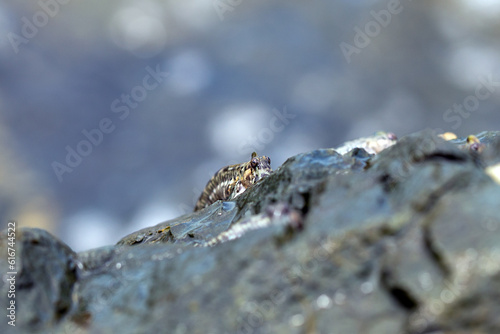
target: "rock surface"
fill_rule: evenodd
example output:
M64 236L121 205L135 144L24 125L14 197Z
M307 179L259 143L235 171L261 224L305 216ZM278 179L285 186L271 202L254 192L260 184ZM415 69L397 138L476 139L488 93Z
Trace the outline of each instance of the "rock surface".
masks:
M484 170L500 161L500 132L489 132L476 135L485 148L479 152L465 147L463 139L447 142L427 130L401 139L393 146L374 156L359 148L342 155L331 149L318 150L291 157L270 176L249 189L234 202L217 203L205 209L126 236L118 244L75 254L63 243L42 230L24 229L17 232L17 323L14 329L4 320L0 325L1 333L273 333L499 333L500 326L500 187ZM7 272L6 235L3 231L0 264L2 274ZM4 276L1 288L2 305L6 305L8 284Z

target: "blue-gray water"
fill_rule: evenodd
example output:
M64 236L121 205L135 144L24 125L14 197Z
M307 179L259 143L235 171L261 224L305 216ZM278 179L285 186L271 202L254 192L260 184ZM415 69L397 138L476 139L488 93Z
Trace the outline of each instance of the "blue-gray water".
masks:
M391 131L400 136L429 127L464 135L500 128L500 32L498 28L500 5L492 1L431 2L427 1L292 1L288 0L124 1L0 1L0 226L6 226L8 219L16 219L19 226L39 226L50 230L77 250L113 243L131 231L156 224L191 210L197 197L212 174L223 165L248 160L252 151L271 157L274 169L291 155L316 148L337 146L343 141L382 130Z

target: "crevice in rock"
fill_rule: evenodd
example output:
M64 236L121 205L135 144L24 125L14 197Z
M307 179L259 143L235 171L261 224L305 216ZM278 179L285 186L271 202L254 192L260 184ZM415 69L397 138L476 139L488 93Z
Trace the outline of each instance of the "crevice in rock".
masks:
M464 156L462 156L447 152L434 152L430 154L429 154L425 157L424 161L443 160L455 162L466 162L468 159Z
M393 287L388 290L394 300L396 300L401 306L410 311L412 311L416 309L418 305L416 301L413 298L407 291L402 288L398 287Z
M381 276L381 286L386 289L390 296L396 303L409 312L416 310L419 306L417 299L405 288L395 283L390 274L387 270L383 270Z
M444 277L448 278L450 276L451 272L446 262L444 257L435 245L430 228L428 224L424 224L422 230L423 228L423 234L424 248L427 252L431 259L434 261Z
M417 211L425 212L429 212L439 203L440 199L448 193L453 191L457 191L468 186L472 181L470 181L470 176L466 173L458 173L444 183L438 188L428 194L426 200L421 203L416 207Z
M389 193L394 189L397 184L396 180L388 173L384 173L378 177L378 180L382 185L384 192Z
M299 196L302 198L302 206L300 207L296 207L294 204L296 204L292 202L292 206L299 210L302 214L304 216L308 213L310 206L311 199L311 195L310 191L304 191L306 192L301 192L296 195Z

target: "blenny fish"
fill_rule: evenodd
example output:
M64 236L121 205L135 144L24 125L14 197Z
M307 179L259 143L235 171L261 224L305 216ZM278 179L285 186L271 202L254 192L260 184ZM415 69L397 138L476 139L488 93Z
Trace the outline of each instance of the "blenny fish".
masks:
M210 179L195 206L194 211L200 210L210 205L218 200L231 200L243 193L246 189L271 173L272 171L270 164L271 162L269 157L265 156L258 157L256 152L252 152L250 161L244 163L227 166L222 168Z

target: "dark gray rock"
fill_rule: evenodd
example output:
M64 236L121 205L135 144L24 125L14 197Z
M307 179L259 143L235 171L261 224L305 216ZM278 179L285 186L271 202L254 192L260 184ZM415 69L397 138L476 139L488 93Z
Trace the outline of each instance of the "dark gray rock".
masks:
M19 301L30 300L39 295L58 302L26 304L19 312L19 318L34 319L34 314L43 314L52 320L18 322L22 331L66 333L146 333L150 332L189 333L408 333L455 332L499 333L500 304L500 188L484 171L484 167L497 162L500 155L498 133L492 132L477 136L487 146L481 153L458 147L463 143L445 142L427 130L401 139L397 144L374 156L357 149L342 155L330 149L317 150L291 157L270 176L249 189L234 202L217 203L203 210L126 236L116 245L75 254L45 232L44 260L31 255L41 245L31 245L30 229L18 237L24 248L18 255L25 269L30 264L30 285L23 288ZM214 247L192 247L209 244ZM3 273L6 263L0 262Z
M6 230L0 233L0 266L3 277L0 288L1 294L1 305L5 307L10 300L15 300L16 310L15 328L8 325L4 318L0 325L0 333L19 333L31 331L37 331L44 332L70 313L77 299L73 294L74 285L78 278L78 267L75 253L66 245L45 231L40 229L23 228L16 231L14 250L16 254L15 268L10 268L8 260L9 241ZM15 298L7 298L10 285L6 278L8 272L15 272Z
M180 242L184 243L197 244L215 237L229 228L237 212L236 207L234 202L224 202L218 201L217 203L199 211L189 214L184 215L178 218L158 224L152 227L143 229L126 236L119 241L116 245L131 245L149 243L147 244L155 243L170 242L175 243Z

